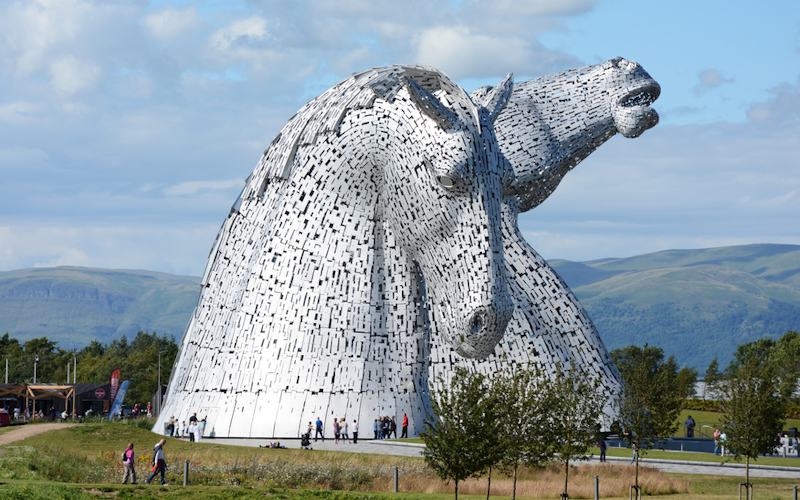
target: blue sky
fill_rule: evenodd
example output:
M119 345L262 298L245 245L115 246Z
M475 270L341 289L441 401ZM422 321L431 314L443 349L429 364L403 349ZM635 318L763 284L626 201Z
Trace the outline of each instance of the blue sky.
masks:
M531 244L547 258L591 259L668 249L764 242L800 244L800 5L796 2L654 2L573 0L408 2L399 10L396 2L359 0L277 2L245 1L6 1L0 3L0 254L0 269L64 264L149 269L198 275L220 224L263 149L300 105L356 70L396 63L419 63L437 66L468 89L498 81L509 71L520 80L621 56L640 62L662 84L662 97L655 104L663 120L637 140L615 137L570 173L547 202L520 218L520 226Z

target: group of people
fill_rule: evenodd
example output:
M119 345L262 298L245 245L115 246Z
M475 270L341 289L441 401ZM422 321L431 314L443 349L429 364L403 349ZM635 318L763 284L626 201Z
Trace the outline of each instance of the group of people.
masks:
M152 460L148 462L150 465L150 473L146 481L149 485L156 476L160 475L160 482L162 485L166 484L166 477L165 477L167 466L164 450L166 440L162 439L154 446ZM122 483L126 485L129 481L136 485L137 479L135 454L134 447L134 443L130 443L122 455L122 461L124 473Z
M170 417L165 426L165 435L172 437L182 438L186 438L191 442L200 441L205 434L206 420L204 416L202 420L198 420L197 414L195 412L189 419L188 426L185 420L179 423L174 416Z
M151 402L148 402L145 408L139 403L135 403L131 410L131 417L136 418L142 416L146 416L151 419L153 415L152 410L153 410Z
M348 423L345 417L334 418L333 423L333 430L335 442L337 444L341 441L346 442L351 439L350 432L352 429L352 442L357 445L359 432L359 425L356 419L352 420L352 428ZM307 448L310 444L311 436L313 432L315 442L320 439L324 442L325 438L323 421L318 415L314 422L308 422L306 433L301 435L301 446Z
M786 433L780 433L778 437L779 443L775 450L774 455L785 457L795 456L800 458L800 440L797 436L792 436Z
M339 418L334 418L332 425L334 438L337 445L340 441L347 442L352 439L352 443L356 444L358 441L359 429L359 423L354 418L350 424L344 416ZM395 417L385 416L374 419L373 426L373 438L377 440L382 439L397 438L397 423ZM315 442L321 439L324 443L325 437L325 432L324 423L318 415L314 422L309 421L307 428L305 433L301 434L301 439L309 444L300 443L304 448L311 444L312 435ZM400 438L408 438L409 417L404 412L401 423L401 431Z
M334 417L333 424L335 443L338 444L341 440L346 443L350 438L350 428L344 416L337 420ZM358 422L354 418L353 423L353 443L356 444L358 439Z
M375 419L373 425L374 439L384 439L397 438L397 425L395 417L384 416ZM407 438L409 421L407 414L404 412L401 424L401 433L400 438Z

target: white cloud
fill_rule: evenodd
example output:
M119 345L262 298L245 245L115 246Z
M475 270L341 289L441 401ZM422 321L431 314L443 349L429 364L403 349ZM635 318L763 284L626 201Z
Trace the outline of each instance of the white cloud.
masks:
M50 66L50 78L51 84L56 91L63 94L70 95L84 91L92 87L97 81L101 74L101 70L99 66L89 61L81 60L72 56L67 56L55 60Z
M694 92L699 95L707 92L710 90L726 84L732 83L735 79L724 76L719 70L711 68L701 71L698 75L698 81L694 88Z
M29 123L38 119L42 118L46 107L41 103L34 102L26 100L19 101L14 101L3 104L0 104L0 122L6 122L12 124Z
M218 30L212 34L209 41L211 49L224 57L231 57L255 62L269 52L264 46L264 42L269 37L266 20L259 16L252 16L247 18L237 20Z
M512 35L493 35L477 32L466 26L439 26L422 30L416 42L415 62L439 68L453 78L480 77L504 75L510 72L523 73L539 73L565 64L571 59L563 55L546 49L534 40Z
M164 188L163 193L169 196L181 196L194 195L201 192L212 191L223 191L235 188L241 189L244 185L244 179L229 179L227 180L193 181L186 181Z
M166 40L174 38L197 26L199 19L195 8L186 8L184 9L166 9L147 15L144 19L144 24L153 36L157 38Z

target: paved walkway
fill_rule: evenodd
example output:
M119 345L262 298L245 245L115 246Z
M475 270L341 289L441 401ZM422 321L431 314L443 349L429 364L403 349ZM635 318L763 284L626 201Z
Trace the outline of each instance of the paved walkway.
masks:
M67 423L43 423L41 424L30 424L20 425L4 433L0 434L0 446L5 445L56 429L64 429L79 424Z
M324 441L312 442L312 450L339 451L404 456L421 456L424 445L415 443L408 443L386 440L377 440L359 441L359 444L345 443L335 444L331 438ZM651 459L645 458L640 461L640 465L672 473L711 475L744 476L744 465L727 463L723 464L716 462L693 462L677 460ZM751 476L767 478L791 478L800 479L800 458L797 467L751 465ZM255 447L269 445L269 439L253 439L225 438L223 439L204 439L205 442ZM627 458L608 456L608 464L629 465L631 460ZM288 440L279 440L281 444L290 448L300 448L300 442L298 438ZM594 456L589 462L596 463L600 461Z

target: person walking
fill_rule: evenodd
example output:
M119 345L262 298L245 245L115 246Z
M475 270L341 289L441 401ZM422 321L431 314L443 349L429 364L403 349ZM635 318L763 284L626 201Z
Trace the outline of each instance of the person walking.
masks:
M408 438L408 428L409 420L407 415L404 411L402 422L402 427L401 438Z
M714 447L714 454L717 455L720 453L720 439L721 433L719 429L717 428L716 427L713 433Z
M359 427L357 420L353 419L353 444L357 444L358 439Z
M600 438L598 445L600 453L600 462L606 462L607 443L606 442L603 438Z
M166 484L165 476L167 465L163 448L167 440L162 439L154 446L154 450L152 471L145 483L150 484L156 475L160 474L160 481L162 485Z
M316 425L315 436L314 440L317 441L320 436L321 438L324 443L323 423L320 417L318 416L315 423Z
M135 464L134 443L129 443L128 447L124 452L122 457L123 459L124 474L122 483L127 484L130 478L132 485L137 483Z
M374 439L377 440L379 435L380 429L380 423L378 418L377 417L374 421L373 426L374 435Z
M397 426L396 419L393 415L389 423L389 436L387 437L391 438L393 436L396 440L397 436L397 432L396 434Z
M694 436L694 431L696 424L695 420L693 419L691 415L689 415L685 423L684 422L685 430L685 436L688 438L693 438Z
M341 430L341 436L344 442L346 443L349 439L349 429L348 424L345 417L342 417L340 426Z
M335 444L339 443L341 431L340 426L338 419L334 418L333 423L333 430L334 434Z

